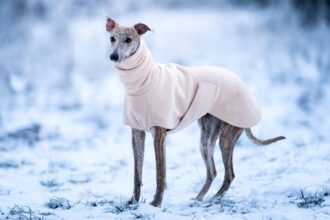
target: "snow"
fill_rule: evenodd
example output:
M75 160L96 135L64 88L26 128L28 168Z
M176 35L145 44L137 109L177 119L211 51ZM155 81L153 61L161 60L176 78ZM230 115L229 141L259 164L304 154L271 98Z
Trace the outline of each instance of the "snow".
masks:
M330 103L329 75L330 47L328 43L329 29L321 22L315 28L303 29L288 9L267 9L225 7L216 9L204 8L182 9L154 8L134 11L116 16L117 22L127 24L143 21L154 31L145 36L156 60L163 62L176 62L187 66L200 65L216 65L230 69L240 76L263 106L263 120L252 131L261 139L284 134L288 139L265 147L255 146L243 135L235 149L234 156L234 168L236 177L225 197L217 202L209 199L221 186L224 172L219 149L214 152L218 174L204 202L192 201L204 183L205 169L199 150L199 130L195 124L178 133L169 136L167 140L167 186L162 207L157 209L149 205L155 191L155 163L151 136L147 137L143 176L142 200L139 204L130 206L126 204L133 190L133 158L131 148L130 128L124 125L121 120L124 91L117 74L109 59L109 44L108 35L105 31L105 17L100 13L92 16L72 17L65 28L41 21L32 26L25 45L20 41L14 44L2 45L0 73L1 98L0 169L0 219L16 219L20 216L28 216L30 207L34 219L42 218L47 219L193 219L330 219L330 166L329 129L330 119L328 111ZM307 198L316 198L316 203L308 203L311 207L299 207L304 200L301 195L301 190ZM27 49L18 55L18 61L11 58L22 48Z

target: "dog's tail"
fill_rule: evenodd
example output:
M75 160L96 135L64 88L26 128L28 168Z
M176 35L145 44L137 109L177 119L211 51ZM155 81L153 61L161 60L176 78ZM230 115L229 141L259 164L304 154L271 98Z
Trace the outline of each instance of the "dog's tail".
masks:
M250 141L257 145L268 145L277 141L285 139L285 137L283 136L281 136L265 140L261 140L255 137L252 132L250 128L246 128L245 131L245 132L247 136Z

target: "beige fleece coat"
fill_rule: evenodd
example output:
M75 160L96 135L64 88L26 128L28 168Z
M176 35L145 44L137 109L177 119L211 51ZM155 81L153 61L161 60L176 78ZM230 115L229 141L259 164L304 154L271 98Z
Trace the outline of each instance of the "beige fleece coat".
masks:
M225 69L214 67L200 67L188 68L173 63L167 64L154 63L153 56L142 39L138 49L132 56L115 65L119 72L121 80L125 87L126 92L124 104L124 123L134 128L146 131L150 131L151 127L156 126L162 127L168 129L170 133L175 132L186 127L206 114L209 113L226 122L235 126L244 128L251 127L257 124L261 118L261 109L242 82L236 75Z

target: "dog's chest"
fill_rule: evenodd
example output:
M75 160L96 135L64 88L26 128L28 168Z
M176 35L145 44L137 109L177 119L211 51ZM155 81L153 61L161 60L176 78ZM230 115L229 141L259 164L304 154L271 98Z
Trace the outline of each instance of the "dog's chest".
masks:
M124 122L134 128L149 131L151 127L158 126L166 128L170 130L177 126L187 111L195 95L197 85L193 77L184 73L178 72L173 65L169 65L160 70L151 87L146 93L138 96L133 96L126 94L124 105ZM174 72L169 70L174 69Z

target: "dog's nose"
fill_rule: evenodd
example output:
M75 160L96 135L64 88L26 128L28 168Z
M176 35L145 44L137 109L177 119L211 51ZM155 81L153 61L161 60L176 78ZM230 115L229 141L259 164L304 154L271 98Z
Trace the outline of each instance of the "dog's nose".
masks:
M112 54L111 53L110 58L112 61L117 61L119 59L119 55L117 54Z

